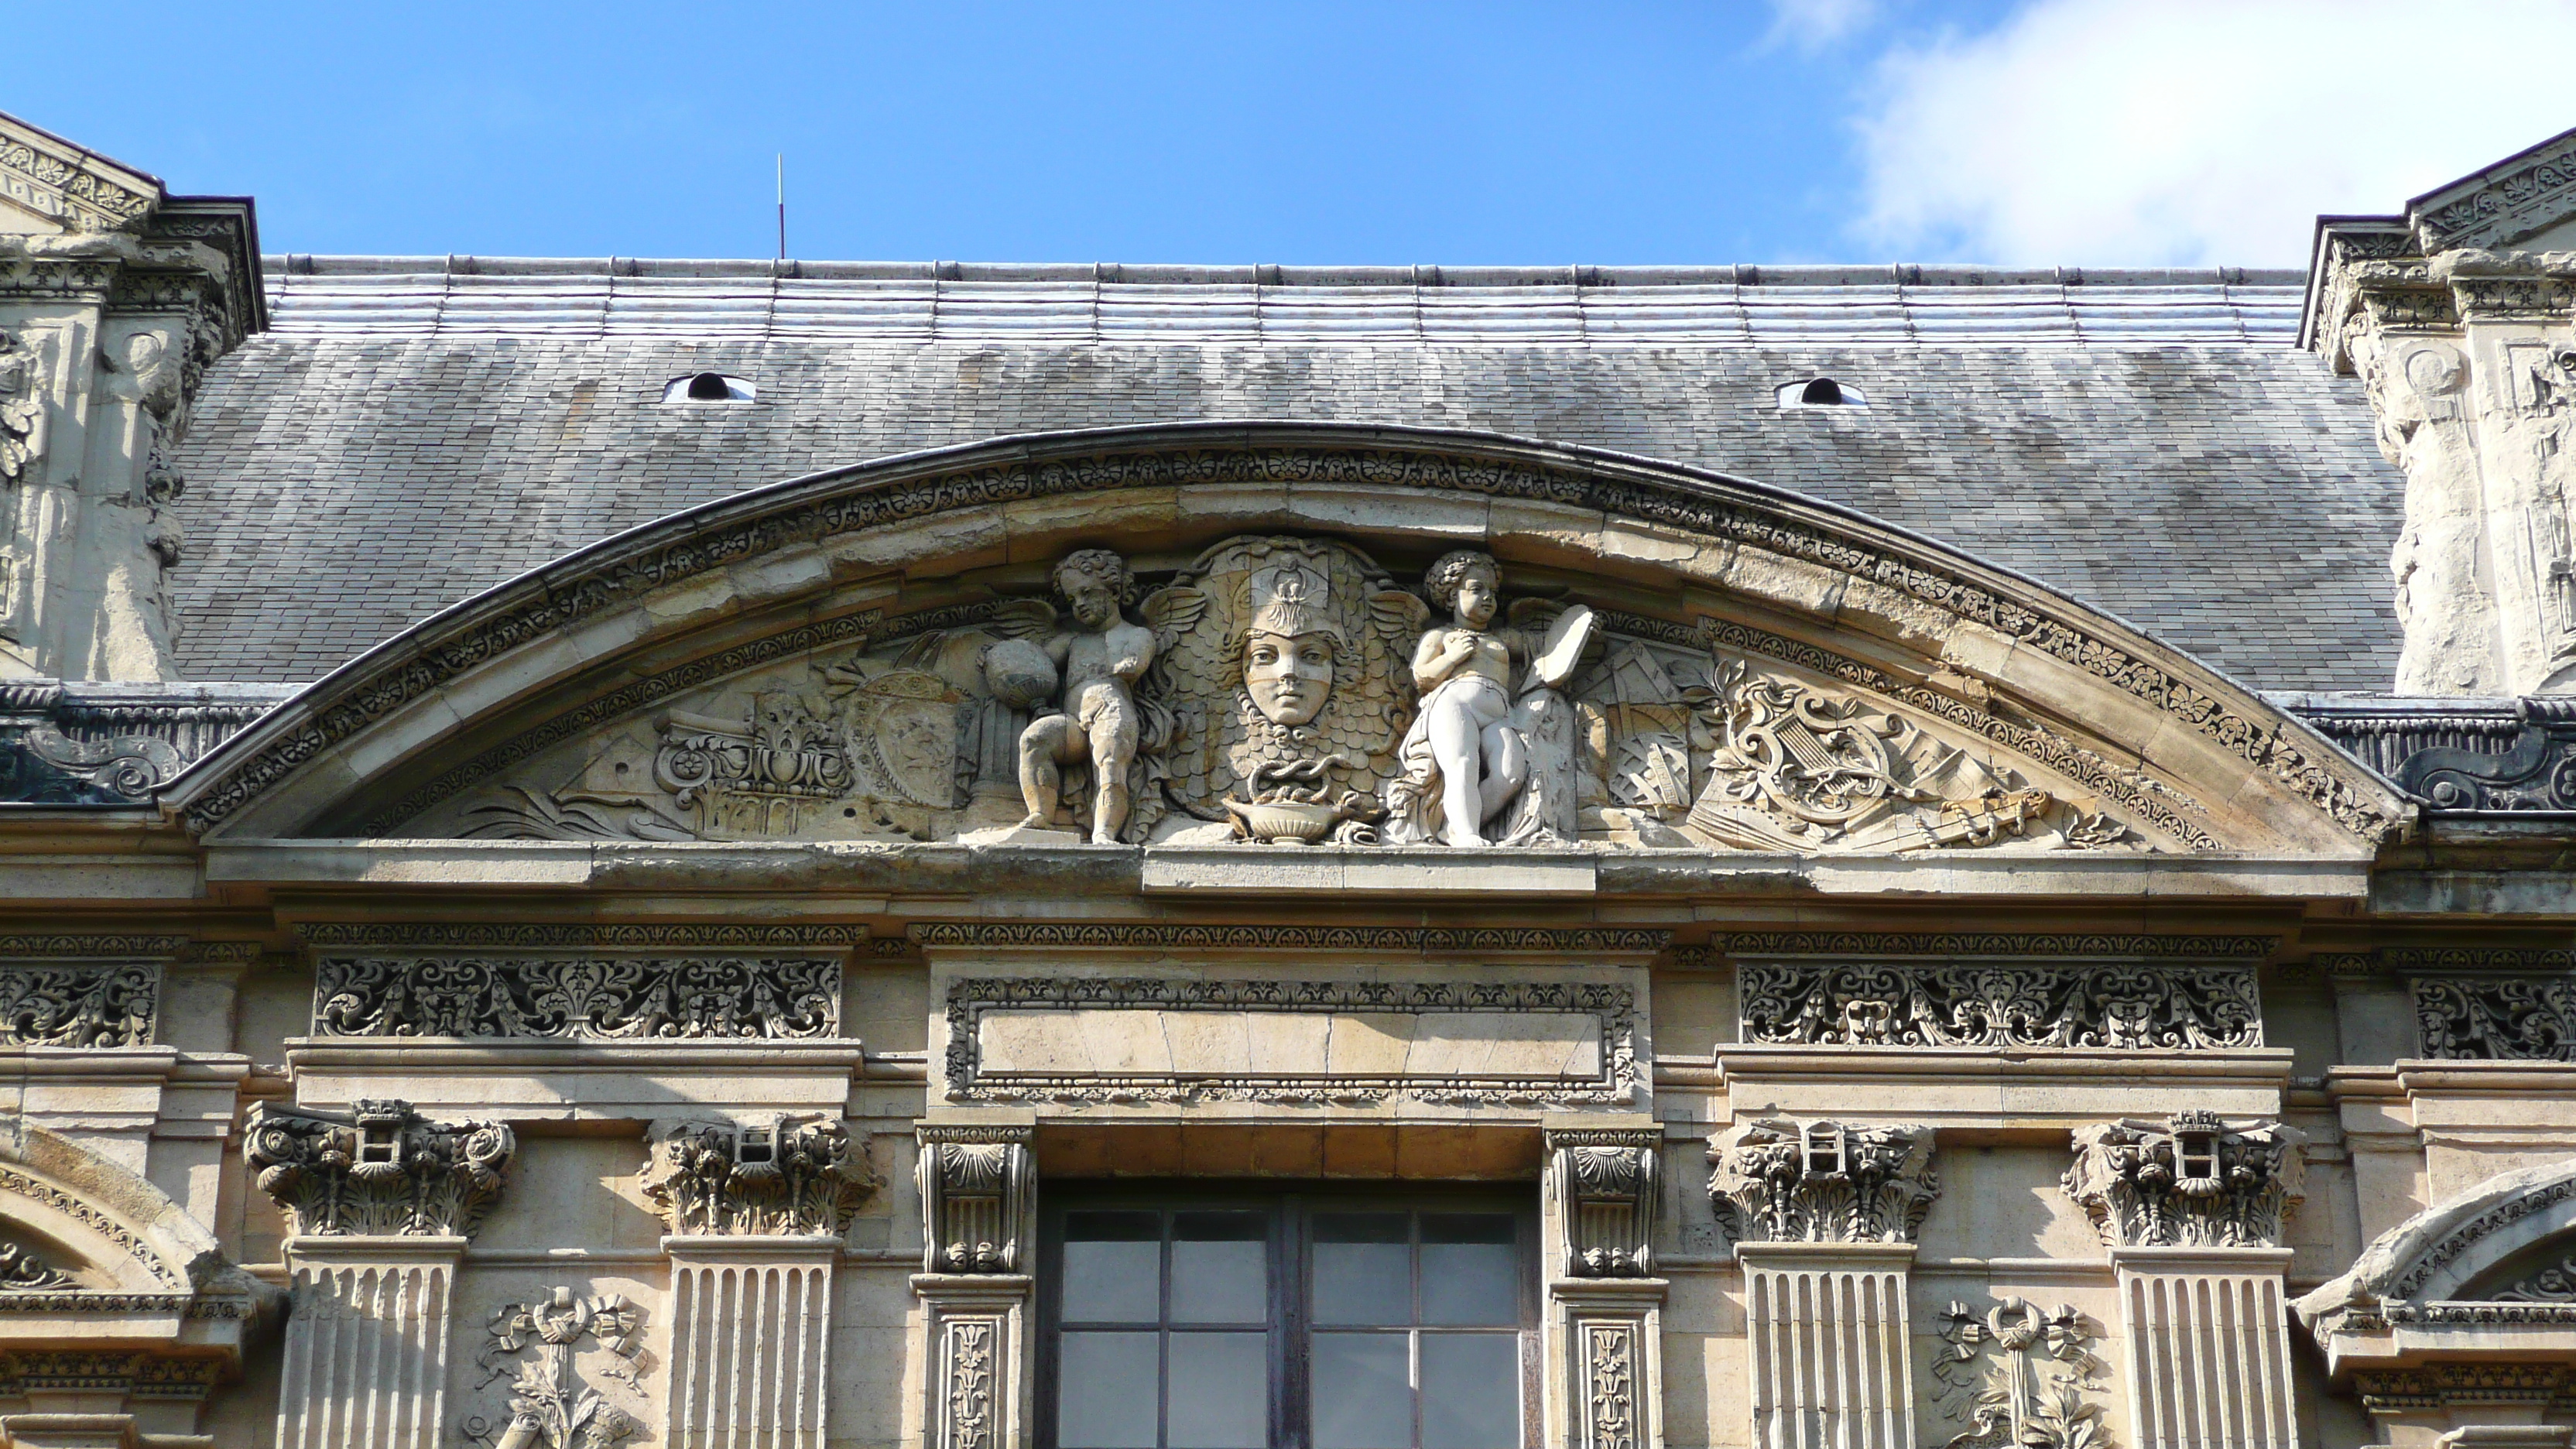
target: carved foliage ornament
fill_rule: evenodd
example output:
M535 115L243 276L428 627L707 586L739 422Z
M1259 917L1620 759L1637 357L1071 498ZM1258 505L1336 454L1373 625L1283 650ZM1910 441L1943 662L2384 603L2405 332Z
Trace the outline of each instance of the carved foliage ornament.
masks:
M2063 1176L2062 1188L2083 1207L2109 1246L2278 1247L2284 1216L2303 1198L2303 1133L2273 1122L2228 1124L2213 1112L2184 1112L2163 1122L2127 1121L2084 1127L2074 1132L2075 1162Z
M882 1184L854 1147L844 1123L827 1117L784 1115L743 1122L688 1121L658 1124L648 1137L650 1160L641 1188L673 1234L781 1234L840 1235L863 1202Z
M1721 1225L1737 1243L1790 1242L1911 1243L1940 1186L1932 1162L1933 1132L1930 1127L1863 1125L1770 1119L1744 1124L1719 1135L1710 1147L1712 1206Z
M2411 982L2423 1056L2436 1059L2576 1061L2576 974L2548 976L2418 977Z
M469 1439L490 1441L495 1449L612 1449L644 1429L638 1417L615 1405L582 1378L580 1345L587 1338L601 1351L588 1356L596 1372L637 1392L643 1328L643 1311L618 1294L578 1298L569 1287L555 1287L546 1299L501 1305L495 1312L476 1362L483 1375L479 1388L510 1376L508 1424L497 1427L476 1415L461 1425Z
M1941 1348L1935 1351L1931 1371L1939 1411L1952 1421L1969 1421L1970 1428L1946 1441L1949 1449L2107 1449L2109 1438L2100 1396L2109 1389L2103 1361L2091 1351L2097 1337L2079 1310L2063 1304L2046 1313L2020 1298L2004 1297L1980 1317L1964 1302L1952 1301L1942 1315Z
M156 966L136 964L0 965L0 1045L88 1048L113 1048L148 1045L153 1039L161 970Z
M838 1034L842 966L836 957L649 956L536 957L438 954L385 956L321 955L316 966L314 1028L316 1035L362 1037L442 1036L478 1038L631 1040L721 1038L817 1039Z
M209 829L329 746L497 654L635 596L794 543L987 502L1193 483L1328 481L1535 499L1598 509L1753 546L1863 577L2000 632L2114 684L2256 765L2356 836L2373 842L2403 824L2366 795L2367 777L2251 718L2229 702L2094 634L2005 598L1953 572L1924 566L1811 522L1780 519L1766 508L1709 496L1703 487L1623 472L1580 471L1532 460L1505 460L1332 442L1293 447L1149 447L1079 456L1029 458L907 478L855 471L835 492L801 494L717 534L641 542L621 553L602 555L546 592L424 639L403 670L323 704L313 718L282 732L213 782L189 807L186 823L193 832Z
M498 1200L516 1147L511 1128L495 1121L437 1122L422 1118L407 1102L363 1099L343 1114L263 1102L253 1106L247 1123L245 1154L261 1188L288 1210L296 1234L382 1236L470 1236Z
M2249 965L2189 965L2159 962L2106 962L1937 964L1930 962L1815 963L1746 961L1740 969L1741 1033L1746 1041L1932 1047L2052 1047L2200 1051L2260 1047L2262 1034L2255 970Z
M31 1249L16 1243L0 1241L0 1293L38 1292L73 1288L76 1282L70 1275L50 1265Z

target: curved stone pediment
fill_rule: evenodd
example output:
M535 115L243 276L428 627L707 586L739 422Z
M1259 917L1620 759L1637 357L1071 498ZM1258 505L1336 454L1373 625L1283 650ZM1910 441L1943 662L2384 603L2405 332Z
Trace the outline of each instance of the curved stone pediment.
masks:
M2191 659L2031 582L1860 517L1743 481L1610 455L1476 435L1286 424L1168 426L1010 440L871 464L757 490L612 539L429 620L329 677L194 768L173 792L192 828L224 838L362 836L749 841L1109 840L1129 844L1308 838L1360 845L1455 844L1469 814L1485 843L1827 854L1987 849L2364 857L2410 818L2406 802L2319 737Z

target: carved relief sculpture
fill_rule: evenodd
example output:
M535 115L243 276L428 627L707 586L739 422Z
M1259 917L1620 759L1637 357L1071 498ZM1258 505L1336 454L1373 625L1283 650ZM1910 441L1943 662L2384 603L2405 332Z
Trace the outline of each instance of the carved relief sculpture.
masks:
M1041 712L1019 738L1020 782L1028 813L1021 826L1031 829L1054 828L1061 799L1061 765L1086 763L1091 778L1090 838L1093 844L1120 844L1135 794L1130 774L1146 736L1134 688L1156 654L1156 630L1127 621L1122 612L1133 582L1125 561L1109 549L1088 549L1069 554L1054 568L1054 584L1078 627L1054 632L1039 645L1062 690L1058 707Z
M639 1414L617 1405L584 1380L583 1367L638 1394L644 1313L620 1295L577 1297L571 1288L558 1286L543 1300L505 1304L496 1310L476 1363L484 1375L477 1389L509 1376L507 1424L497 1427L481 1416L470 1417L460 1426L467 1439L488 1443L495 1449L612 1449L643 1430ZM588 1355L580 1347L586 1339L594 1346Z
M2229 1124L2212 1112L2184 1112L2162 1122L2127 1121L2082 1127L2074 1132L2075 1162L2063 1176L2063 1189L2084 1208L2109 1247L2278 1247L2283 1218L2303 1197L2304 1133L2270 1121Z
M2152 962L1946 965L1923 962L1746 962L1739 969L1740 1016L1744 1040L1763 1042L1928 1047L2072 1047L2129 1050L2209 1051L2259 1047L2262 1040L2255 972L2251 966L2203 966Z
M45 406L38 389L41 382L40 357L24 338L0 331L0 484L18 484L41 454L42 440L39 433Z
M2091 1349L2098 1337L2078 1309L2064 1304L2046 1313L2024 1300L2005 1296L1981 1317L1959 1300L1947 1305L1931 1370L1938 1409L1950 1421L1971 1421L1971 1428L1948 1439L1946 1449L2106 1449L2110 1444L2102 1395L2108 1391L2107 1366Z
M329 1112L264 1102L253 1105L246 1126L244 1152L261 1188L287 1209L297 1235L470 1236L497 1202L517 1144L509 1126L490 1121L438 1122L422 1118L407 1102L361 1100L349 1112Z
M1818 1242L1849 1243L1911 1243L1940 1186L1932 1163L1933 1129L1914 1125L1862 1125L1768 1119L1739 1125L1714 1138L1708 1157L1715 1166L1708 1185L1717 1221L1737 1243Z
M318 1036L633 1040L727 1038L820 1039L838 1033L842 969L838 957L410 955L392 956L317 954L313 1030Z
M2576 1061L2576 978L2561 970L2550 975L2420 976L2410 981L2424 1056L2438 1059Z
M1552 1129L1545 1135L1549 1153L1548 1188L1564 1247L1563 1275L1569 1278L1653 1277L1656 1210L1659 1204L1660 1129Z
M0 1241L0 1293L62 1290L77 1286L71 1275L48 1264L35 1251L17 1243Z
M149 1045L153 1039L161 972L158 967L128 964L0 966L0 1045L98 1049Z
M647 1136L650 1159L641 1187L673 1235L840 1235L863 1202L882 1184L855 1149L843 1122L820 1116L779 1115L741 1122L683 1121L657 1124Z
M1501 607L1499 567L1489 554L1460 549L1438 559L1425 574L1424 592L1452 614L1452 623L1423 632L1414 652L1411 671L1422 705L1401 746L1404 774L1389 788L1390 839L1402 843L1438 843L1453 846L1569 844L1576 840L1575 729L1569 700L1557 691L1572 675L1591 636L1594 616L1581 606L1558 612L1542 600L1520 600L1511 610L1512 627L1492 628ZM1533 627L1552 618L1542 635Z
M919 1128L918 1184L924 1211L925 1274L1014 1274L1026 1272L1028 1246L1034 1226L1036 1182L1031 1127L1010 1125L925 1124Z

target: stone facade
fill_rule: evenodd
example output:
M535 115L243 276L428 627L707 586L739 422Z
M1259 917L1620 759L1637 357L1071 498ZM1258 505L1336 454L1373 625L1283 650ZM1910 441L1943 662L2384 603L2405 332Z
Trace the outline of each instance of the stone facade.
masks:
M278 618L184 658L329 658L307 684L174 678L162 539L193 506L239 534L244 395L286 389L262 299L410 267L257 258L245 205L196 202L31 128L0 121L1 423L19 569L0 722L0 1445L820 1449L1417 1444L1535 1449L2268 1449L2568 1443L2576 1428L2576 787L2548 604L2553 490L2549 388L2556 152L2548 147L2380 222L2329 225L2307 323L2338 377L2278 339L2233 342L2249 368L2302 367L2335 423L2309 451L2401 529L2402 693L2260 693L2167 636L1904 527L1683 458L1497 435L1392 387L1365 424L1318 403L1257 423L1153 412L866 449L629 530L606 516L541 571L454 597L363 655L328 617L286 648ZM1339 306L1357 337L1332 365L1410 378L1442 346L1527 378L1537 342L1488 338L1443 309L1485 296L1484 327L1667 328L1604 379L1725 351L1705 277L1410 275L1411 340L1385 335L1383 280L1262 274L1243 315L1284 335ZM1237 282L1095 271L1085 337L1049 340L1150 394L1183 340L1289 366L1261 337L1182 338ZM1862 470L1978 413L1857 377L1866 406L1778 408L1757 392L1799 470ZM925 344L1013 376L1007 332L1053 302L939 274ZM762 377L754 399L601 399L584 404L719 431L794 388ZM905 307L915 280L779 267L761 305L788 318L803 281ZM2081 287L2152 289L2055 275L2068 344L2113 349L2095 380L2171 366L2083 336ZM2326 670L2313 616L2229 656ZM1725 284L1749 336L1771 285L1741 268ZM2073 525L2031 543L2124 577ZM450 264L588 287L583 264ZM2256 414L2155 416L2259 444ZM1173 309L1159 343L1109 336L1148 305ZM2039 284L1900 277L1935 334L1930 288ZM602 287L683 281L623 262ZM1599 437L1616 406L1559 401ZM183 455L201 491L150 479Z

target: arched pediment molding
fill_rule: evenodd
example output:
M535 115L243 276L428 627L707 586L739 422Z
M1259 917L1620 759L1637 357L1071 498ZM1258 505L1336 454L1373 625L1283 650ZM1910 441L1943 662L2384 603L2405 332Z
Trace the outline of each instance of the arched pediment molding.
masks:
M1620 455L1488 435L1376 427L1258 423L1171 425L1014 438L867 463L747 492L605 540L439 614L327 677L201 762L164 794L193 830L217 839L385 833L436 793L439 778L470 778L502 752L566 737L716 679L825 647L875 640L993 598L992 577L1043 590L1046 563L1077 545L1100 544L1184 560L1225 537L1291 531L1424 556L1469 543L1641 625L1767 656L1976 735L2151 822L2157 801L2182 800L2165 847L2280 856L2365 857L2412 818L2408 802L2309 729L2199 662L2035 582L1864 516L1741 479Z
M45 1128L22 1121L0 1125L0 1232L30 1243L77 1287L141 1294L188 1294L224 1272L223 1256L212 1235L173 1200L147 1180Z

